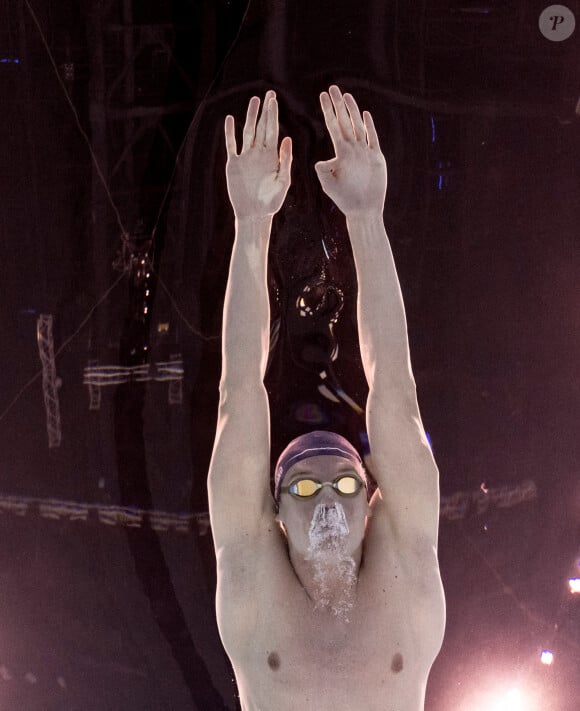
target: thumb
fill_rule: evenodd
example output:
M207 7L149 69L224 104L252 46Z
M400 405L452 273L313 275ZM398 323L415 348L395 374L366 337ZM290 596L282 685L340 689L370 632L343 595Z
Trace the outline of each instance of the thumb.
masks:
M331 174L333 174L336 168L336 159L325 161L320 161L316 163L314 167L319 179L321 179Z
M285 137L282 141L280 147L280 154L279 159L280 163L279 168L279 173L283 175L289 174L292 161L292 139L289 137Z

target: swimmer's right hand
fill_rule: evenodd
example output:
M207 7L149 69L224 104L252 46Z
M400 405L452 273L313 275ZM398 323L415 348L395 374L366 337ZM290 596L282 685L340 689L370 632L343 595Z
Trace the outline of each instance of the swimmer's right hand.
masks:
M290 184L290 171L292 159L292 143L289 137L283 139L278 153L278 106L275 91L267 91L260 117L257 122L261 99L254 97L250 100L243 132L243 143L241 151L238 155L235 134L235 124L233 116L227 115L225 122L225 135L227 155L226 173L228 193L237 219L260 218L272 216L281 208Z

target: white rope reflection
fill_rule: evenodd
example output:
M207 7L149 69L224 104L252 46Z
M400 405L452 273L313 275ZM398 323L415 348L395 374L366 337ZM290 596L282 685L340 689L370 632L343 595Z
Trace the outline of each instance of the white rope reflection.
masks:
M483 487L475 491L459 492L449 496L441 496L440 511L440 517L449 520L458 520L466 518L470 514L481 515L493 507L502 508L508 508L537 499L538 491L535 482L531 480L527 480L519 484L494 488Z
M84 370L83 384L98 387L112 386L130 382L141 382L154 381L158 382L179 381L183 379L184 373L183 361L180 357L173 360L156 362L140 365L130 366L89 364Z
M183 389L184 367L182 357L178 354L165 361L160 361L132 366L108 365L100 365L95 361L90 361L84 370L83 383L88 387L89 397L89 410L95 410L101 409L101 388L133 382L168 382L168 401L170 405L181 404L183 400Z
M31 497L0 495L0 514L10 514L20 517L36 514L42 518L51 520L103 524L111 527L118 526L130 528L148 528L161 532L169 532L188 533L195 530L201 535L205 535L209 529L209 515L205 513L198 514L190 513L175 513L156 510L150 510L112 505L87 503L55 499L46 499Z

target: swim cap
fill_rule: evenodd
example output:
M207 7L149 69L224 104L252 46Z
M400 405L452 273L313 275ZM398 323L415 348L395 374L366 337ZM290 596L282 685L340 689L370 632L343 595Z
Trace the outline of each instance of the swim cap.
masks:
M276 503L278 503L283 480L289 469L298 462L311 457L324 455L337 456L347 459L357 466L357 469L362 468L362 461L358 453L348 440L336 433L325 431L314 431L298 437L291 441L283 451L277 461L275 472L275 487L274 496ZM361 475L364 482L368 486L366 475L363 468Z

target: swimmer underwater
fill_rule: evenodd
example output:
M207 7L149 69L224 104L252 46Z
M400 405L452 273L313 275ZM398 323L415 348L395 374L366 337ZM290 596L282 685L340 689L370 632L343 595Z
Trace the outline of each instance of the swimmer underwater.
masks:
M333 86L319 98L336 157L314 165L323 190L345 215L358 278L357 315L362 362L369 389L365 416L377 489L369 502L366 471L355 448L337 433L311 432L291 442L280 455L275 472L275 502L270 491L270 412L264 380L269 348L270 312L267 285L267 256L273 216L280 210L291 182L292 142L288 136L278 145L278 105L274 91L267 92L261 109L258 97L250 99L239 153L236 143L234 117L225 120L227 190L235 213L235 237L225 297L219 413L208 483L211 521L218 565L217 616L222 642L234 668L243 711L423 711L428 674L442 644L445 624L445 603L437 556L439 512L439 475L421 421L411 367L404 304L383 220L388 173L371 114L360 111L353 97Z

